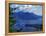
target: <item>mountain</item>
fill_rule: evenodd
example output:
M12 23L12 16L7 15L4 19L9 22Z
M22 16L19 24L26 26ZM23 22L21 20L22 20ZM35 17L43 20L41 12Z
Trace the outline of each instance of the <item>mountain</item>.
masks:
M42 16L39 16L33 13L23 12L15 12L11 15L17 18L19 18L25 20L32 20L40 18L42 18Z

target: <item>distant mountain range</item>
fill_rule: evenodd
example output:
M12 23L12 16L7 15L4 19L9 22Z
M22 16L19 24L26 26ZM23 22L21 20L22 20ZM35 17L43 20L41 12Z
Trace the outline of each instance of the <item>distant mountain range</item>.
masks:
M25 20L32 20L42 18L42 16L39 16L33 13L23 12L14 12L11 16L18 18Z

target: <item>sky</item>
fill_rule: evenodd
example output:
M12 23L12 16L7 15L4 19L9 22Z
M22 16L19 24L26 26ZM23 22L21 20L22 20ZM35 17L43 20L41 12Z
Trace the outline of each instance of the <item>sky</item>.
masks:
M37 15L42 16L42 6L38 5L28 5L16 4L11 4L10 6L11 8L15 8L17 9L11 12L17 12L22 11L26 12L33 13Z

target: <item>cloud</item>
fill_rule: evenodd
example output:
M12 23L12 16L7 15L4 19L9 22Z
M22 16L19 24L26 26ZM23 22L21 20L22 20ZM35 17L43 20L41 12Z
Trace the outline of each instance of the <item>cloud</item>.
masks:
M16 8L20 6L19 4L12 4L11 3L10 8Z
M42 16L42 6L34 6L33 14L34 12L34 14ZM33 7L32 6L32 8L33 8Z
M13 4L9 6L12 8L16 8L16 10L12 11L15 12L21 12L19 11L27 12L31 13L31 12L37 15L42 16L42 6L38 5L37 6L35 5L27 5L17 4ZM19 8L17 8L17 7L18 7Z

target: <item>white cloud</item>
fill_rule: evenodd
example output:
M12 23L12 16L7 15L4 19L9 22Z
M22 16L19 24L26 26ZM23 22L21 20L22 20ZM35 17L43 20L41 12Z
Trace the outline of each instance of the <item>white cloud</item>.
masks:
M42 16L42 6L38 6L36 7L35 5L34 9L35 8L33 11L33 13L37 15Z
M20 5L16 4L11 4L10 7L12 8L16 8Z
M9 7L13 8L17 8L16 10L12 11L15 12L17 12L22 11L31 13L31 12L37 15L42 16L42 6L36 5L38 6L34 5L24 5L18 4L20 5L16 4L13 4ZM19 7L18 9L17 7Z

